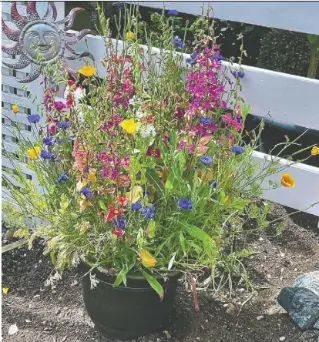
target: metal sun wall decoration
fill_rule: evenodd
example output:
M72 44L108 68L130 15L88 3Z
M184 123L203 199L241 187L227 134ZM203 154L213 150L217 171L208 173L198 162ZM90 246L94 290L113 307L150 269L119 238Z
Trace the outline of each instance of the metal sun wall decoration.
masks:
M12 64L3 61L3 64L10 68L17 69L22 69L31 64L29 76L18 82L27 83L36 79L40 76L43 66L49 63L53 63L60 58L73 59L84 57L89 57L93 58L89 51L79 54L71 47L88 34L92 34L92 30L86 29L79 32L73 32L69 31L73 24L77 13L84 11L84 8L74 7L64 19L57 21L57 10L54 2L48 2L48 6L46 12L42 18L41 18L37 11L36 2L27 2L26 11L27 15L23 16L18 12L16 2L12 2L11 9L11 18L16 27L11 29L2 18L2 29L7 38L17 43L11 46L2 46L2 51L10 55L19 55L18 61ZM70 56L65 56L66 51Z

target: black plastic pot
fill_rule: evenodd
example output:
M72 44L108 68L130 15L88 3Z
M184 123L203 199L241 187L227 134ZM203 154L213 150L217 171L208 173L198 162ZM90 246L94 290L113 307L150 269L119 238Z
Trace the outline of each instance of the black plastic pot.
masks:
M94 270L94 273L99 281L98 285L94 289L90 289L90 279L89 275L85 275L82 279L82 290L85 306L90 317L98 329L107 336L115 338L126 339L130 339L163 329L168 325L170 314L172 310L175 297L178 277L180 273L172 273L166 282L161 278L157 278L164 288L165 294L162 302L156 293L142 276L137 274L127 276L127 287L123 286L113 287L114 278L101 272ZM89 271L86 266L82 266L85 271Z

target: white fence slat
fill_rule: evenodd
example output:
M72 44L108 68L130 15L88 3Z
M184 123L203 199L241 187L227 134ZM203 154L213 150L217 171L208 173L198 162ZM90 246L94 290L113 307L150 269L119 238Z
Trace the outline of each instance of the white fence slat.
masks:
M282 122L291 125L296 125L319 130L319 80L312 79L273 71L249 66L243 66L243 70L245 71L245 75L241 82L243 87L242 95L247 103L251 104L253 114L260 117L268 117L275 121Z
M208 5L212 7L214 12L214 17L223 20L227 20L287 30L319 35L319 2L309 2L311 1L297 2L291 1L286 2L280 1L276 2L252 1L211 1L207 2L197 1L184 1L178 2L167 1L163 2L157 1L139 1L140 6L155 8L175 9L182 13L197 15L201 15L202 8L207 9Z

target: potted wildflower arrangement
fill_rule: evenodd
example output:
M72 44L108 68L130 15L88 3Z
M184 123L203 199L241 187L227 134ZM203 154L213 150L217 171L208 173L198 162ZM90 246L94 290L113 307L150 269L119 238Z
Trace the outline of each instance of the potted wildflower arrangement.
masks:
M100 10L100 22L107 49L103 63L106 73L105 79L98 79L95 66L87 64L79 68L72 79L60 68L47 67L44 74L46 86L42 109L47 121L42 125L39 114L33 113L27 117L34 130L36 140L30 141L20 136L21 145L20 156L27 159L27 166L37 175L37 184L25 178L21 170L17 165L15 175L5 176L4 183L9 189L15 204L10 208L33 222L32 229L23 222L15 235L28 238L31 246L35 237L45 240L45 254L49 254L56 269L60 272L67 268L80 266L83 273L83 293L85 305L94 323L108 335L126 338L135 337L165 327L172 306L178 279L186 275L199 275L207 287L222 273L242 273L240 258L250 253L247 249L236 247L236 238L244 232L245 217L252 215L257 220L256 227L264 226L268 206L260 205L256 198L262 192L261 184L266 176L278 171L274 162L258 169L252 157L255 140L244 143L243 134L244 123L249 108L238 94L240 84L238 74L230 79L223 65L221 52L211 33L209 18L199 18L192 27L194 47L193 53L185 60L183 53L184 40L175 35L176 15L165 17L165 13L153 15L153 31L149 31L139 19L138 12L125 9L125 22L118 26L118 40L111 39L107 21ZM294 187L294 179L286 173L281 181L283 186ZM59 98L57 89L65 87L64 98ZM147 45L140 45L142 32Z

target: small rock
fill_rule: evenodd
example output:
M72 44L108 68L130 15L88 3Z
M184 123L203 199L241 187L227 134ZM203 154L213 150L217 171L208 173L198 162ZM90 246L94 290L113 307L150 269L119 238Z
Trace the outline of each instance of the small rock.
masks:
M264 318L264 317L265 316L261 315L256 317L257 321L258 321Z
M61 342L65 342L67 340L67 336L64 336L62 340L61 341Z
M59 308L58 308L55 313L57 315L59 315L61 313L61 309Z
M33 298L39 298L40 296L40 294L37 294L36 296L35 294Z
M285 336L281 336L279 339L279 341L283 342L284 340L285 342L286 338Z
M11 324L8 330L8 334L10 335L13 335L17 333L18 332L18 328L16 324L12 324L12 326Z
M28 319L25 319L26 324L27 323L30 323L32 321Z
M235 313L236 309L235 305L231 303L229 303L227 307L226 312L227 314L231 315Z

